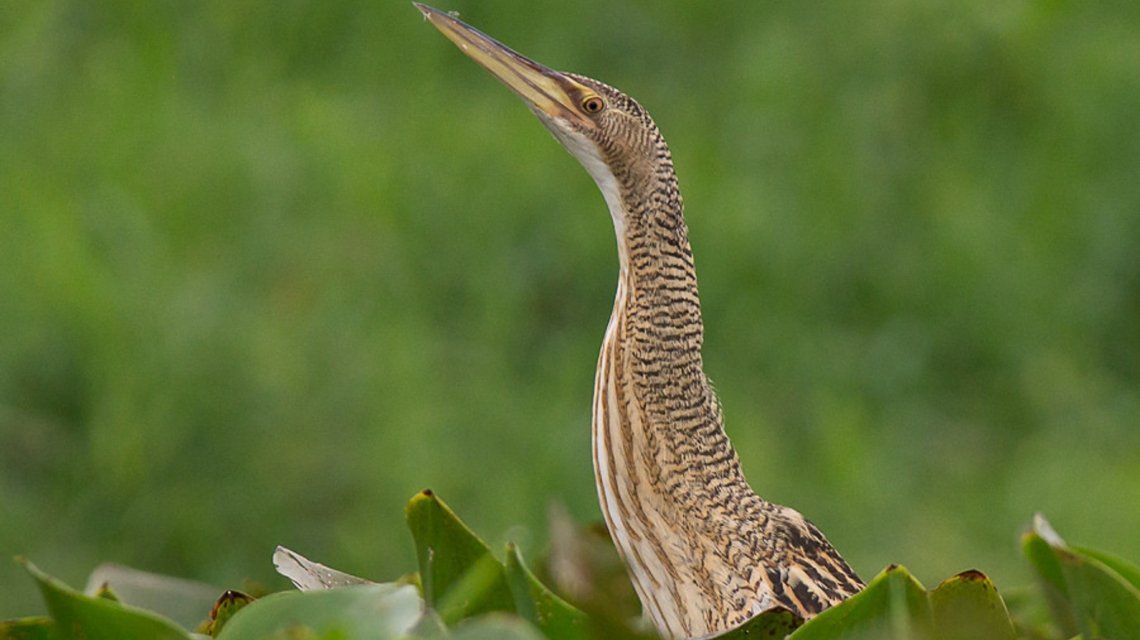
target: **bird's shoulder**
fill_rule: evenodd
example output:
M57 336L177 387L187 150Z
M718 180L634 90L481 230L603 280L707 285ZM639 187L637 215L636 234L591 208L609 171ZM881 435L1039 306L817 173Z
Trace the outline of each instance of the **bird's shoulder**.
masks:
M776 602L806 617L810 617L858 592L863 586L862 582L838 552L815 525L791 508L775 506L768 520L767 534L772 542L773 557L766 576Z

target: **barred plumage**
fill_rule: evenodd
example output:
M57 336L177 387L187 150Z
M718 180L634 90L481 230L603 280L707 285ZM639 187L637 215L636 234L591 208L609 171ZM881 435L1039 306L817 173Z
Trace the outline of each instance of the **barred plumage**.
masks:
M637 102L612 87L578 75L553 71L524 57L448 15L417 4L437 28L522 97L529 107L599 184L615 225L620 267L614 306L601 348L595 380L592 427L593 457L600 505L615 545L625 561L646 614L666 638L695 638L724 631L769 608L782 606L808 618L858 591L864 585L816 527L794 510L764 501L749 486L723 427L722 408L702 368L703 325L694 263L671 154L655 123Z

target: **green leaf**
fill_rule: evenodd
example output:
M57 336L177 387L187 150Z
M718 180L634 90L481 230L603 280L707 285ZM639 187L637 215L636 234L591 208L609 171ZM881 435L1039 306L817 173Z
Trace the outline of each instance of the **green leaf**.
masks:
M452 637L456 640L544 640L544 636L528 623L516 616L499 613L494 613L464 622L457 627Z
M36 616L4 621L0 621L0 640L54 640L58 637L54 623L50 617Z
M1070 637L1078 633L1077 620L1070 601L1068 586L1060 563L1051 545L1035 530L1025 534L1022 539L1023 552L1029 560L1036 572L1040 586L1051 611L1055 622L1059 627L1063 637Z
M38 569L30 562L22 561L23 566L37 582L47 607L62 633L68 637L79 637L88 640L121 640L125 638L146 638L150 640L187 640L191 637L173 622L156 614L106 599L87 596L72 589Z
M925 589L902 566L891 566L884 570L861 591L845 601L826 610L807 622L788 637L792 640L827 640L850 639L914 640L932 637L932 619L930 606Z
M756 615L737 627L720 635L715 636L716 640L733 640L783 638L790 634L804 623L803 619L794 613L784 608L773 608Z
M1140 638L1140 591L1135 584L1138 572L1134 566L1108 554L1070 547L1039 513L1034 519L1033 530L1023 537L1023 547L1038 574L1057 621L1066 637L1079 631L1083 637L1089 640L1100 638Z
M488 546L480 539L440 500L428 489L411 498L406 508L407 521L415 543L423 593L428 605L437 610L444 621L452 624L464 618L492 611L515 612L514 599L507 584L504 567L492 554Z
M538 627L550 640L570 640L587 639L592 635L589 631L589 621L585 614L559 597L537 579L524 564L518 549L514 544L508 544L506 555L506 573L508 585L513 595L516 608L520 616Z
M425 609L421 617L401 640L445 640L451 637L446 625L435 611L431 609Z
M1072 546L1073 550L1085 556L1099 561L1114 571L1127 581L1134 587L1140 590L1140 568L1123 559L1108 553L1103 552L1085 547L1077 546Z
M327 590L301 592L297 591L279 592L260 599L245 607L230 619L217 637L221 640L260 640L274 636L287 637L304 634L315 636L323 635L356 640L382 640L397 638L409 632L420 618L424 605L413 586L400 587L390 584L377 584L345 587Z
M1105 638L1114 640L1124 638L1140 638L1140 591L1117 573L1100 561L1071 550L1055 549L1067 582L1072 603L1082 635L1088 639Z
M929 594L936 633L938 640L1014 640L1016 635L1005 604L990 580L979 571L966 571L946 580Z
M223 592L222 588L184 579L147 572L120 565L107 563L99 566L89 576L85 592L90 595L108 589L121 603L157 613L175 622L184 629L193 629L206 619L219 594Z

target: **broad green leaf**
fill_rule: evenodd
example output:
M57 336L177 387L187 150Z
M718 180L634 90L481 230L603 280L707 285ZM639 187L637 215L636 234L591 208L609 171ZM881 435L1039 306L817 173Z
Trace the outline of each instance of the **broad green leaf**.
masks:
M991 581L979 571L966 571L946 580L929 594L935 628L935 636L940 640L1013 640L1016 636L1007 608Z
M1059 625L1066 636L1079 632L1089 640L1100 638L1140 638L1140 589L1136 587L1137 569L1123 560L1098 552L1073 548L1067 545L1039 513L1034 519L1033 530L1023 537L1023 546L1040 578Z
M1058 558L1068 584L1072 603L1082 635L1090 640L1101 638L1113 640L1124 638L1140 638L1140 591L1117 573L1100 561L1070 550L1055 549Z
M803 624L804 620L791 611L781 608L772 608L755 616L736 628L714 637L718 640L737 640L783 638L791 633Z
M401 640L445 640L451 637L446 625L435 611L431 609L425 609L421 617Z
M925 589L902 566L891 566L882 572L861 591L845 601L826 610L807 622L788 637L793 640L849 640L853 639L898 640L919 640L932 637L932 619L930 606Z
M307 592L293 591L275 593L251 603L231 618L217 637L221 640L259 640L276 636L291 637L307 633L318 638L323 635L353 640L383 640L397 638L409 632L420 618L424 606L414 587L376 584Z
M501 600L501 590L506 586L503 565L490 554L475 561L451 586L436 602L436 608L444 622L453 623L476 614L491 611L505 611L509 605L510 613L514 611L513 599L504 604Z
M559 597L537 579L524 564L517 547L509 543L506 554L506 573L508 585L513 595L516 608L520 616L537 626L550 640L573 640L590 638L589 621L583 613Z
M54 623L50 617L36 616L4 621L0 621L0 640L56 640L58 637Z
M1062 632L1063 637L1070 637L1078 633L1077 621L1070 600L1068 586L1062 569L1054 550L1038 532L1030 531L1023 536L1022 541L1023 552L1029 560L1037 575L1039 583L1052 612L1054 620Z
M205 620L219 594L223 592L222 588L194 581L147 572L111 563L98 566L88 578L85 593L93 595L104 589L110 590L118 600L127 605L154 612L172 620L185 629L193 629Z
M1099 561L1117 573L1134 587L1140 590L1140 568L1133 564L1119 557L1103 552L1085 547L1077 546L1072 546L1073 550L1083 555Z
M531 625L519 617L500 613L493 613L463 622L458 626L452 636L453 640L544 640L544 636Z
M480 539L440 500L428 489L411 498L406 508L407 522L415 542L423 594L429 606L437 610L444 621L451 624L464 618L492 611L514 611L514 599L507 584L504 567L492 554L487 545Z
M72 589L38 569L31 562L21 561L25 568L37 582L49 612L63 634L68 637L79 637L88 640L122 640L126 638L146 638L150 640L187 640L191 637L173 622L156 614L106 599L87 596Z

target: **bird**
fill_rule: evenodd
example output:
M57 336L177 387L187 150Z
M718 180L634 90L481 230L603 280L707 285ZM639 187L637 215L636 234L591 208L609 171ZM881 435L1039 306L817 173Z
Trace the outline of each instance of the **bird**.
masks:
M704 332L695 267L676 173L669 148L650 115L637 101L610 85L574 73L555 71L518 53L447 12L413 2L427 20L466 54L512 90L597 183L610 214L617 242L619 272L613 308L604 336L595 374L591 429L595 484L605 523L641 602L643 611L664 638L698 638L729 631L768 609L783 607L807 619L857 593L865 585L819 529L795 510L762 499L746 481L738 455L725 432L722 406L703 368L702 347Z

